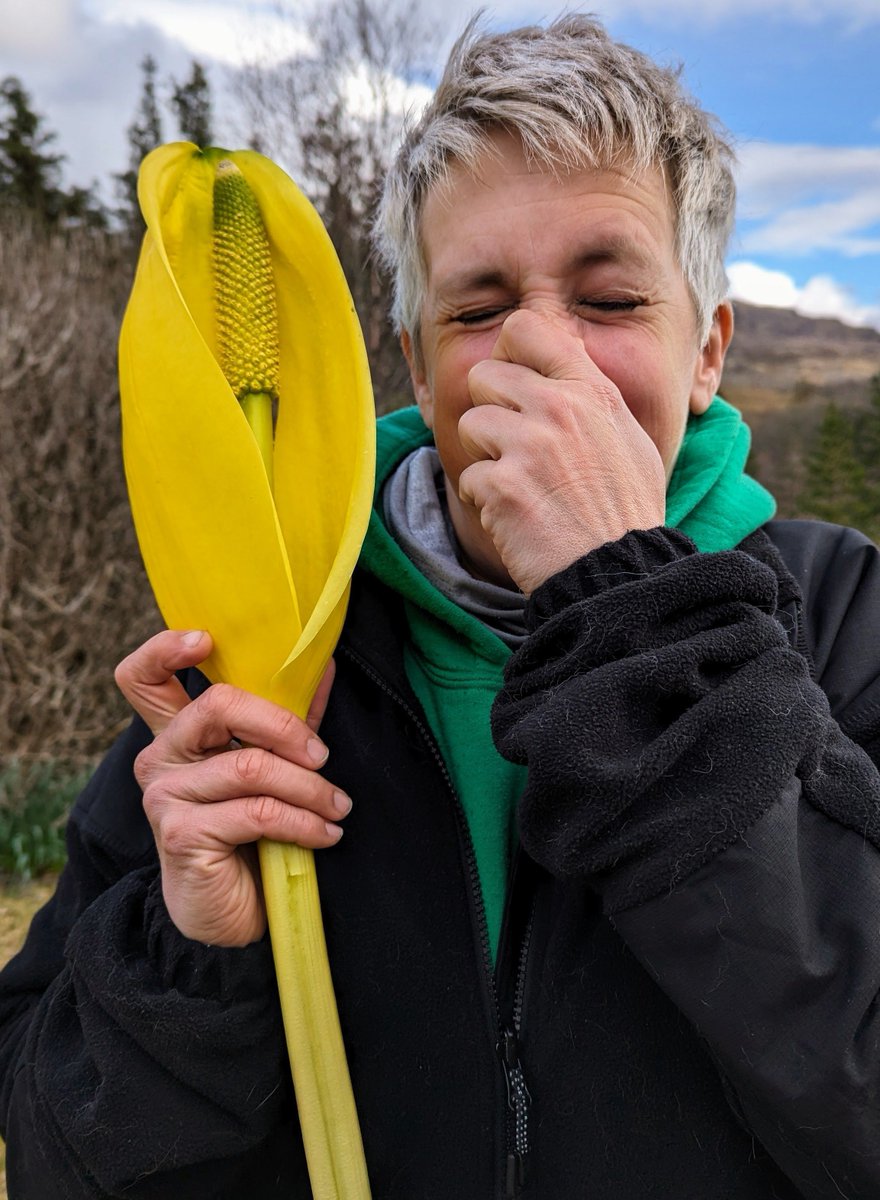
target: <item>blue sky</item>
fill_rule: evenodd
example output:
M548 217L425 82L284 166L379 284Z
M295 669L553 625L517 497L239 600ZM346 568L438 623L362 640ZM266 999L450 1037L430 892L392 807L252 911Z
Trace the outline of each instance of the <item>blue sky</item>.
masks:
M876 310L861 316L880 326L880 72L880 2L871 7L840 4L833 15L818 3L798 13L795 5L767 5L767 13L746 12L695 23L682 20L661 30L658 20L633 17L608 22L615 35L666 61L683 61L688 85L734 134L741 161L739 218L730 261L786 274L801 289L824 276L851 292L849 312L864 308ZM823 287L814 282L813 297L821 306ZM749 278L742 269L731 271L735 280ZM834 307L830 286L825 299Z
M604 18L612 34L667 63L683 63L687 85L732 133L740 156L738 224L728 266L734 296L880 326L880 0L596 0L586 6ZM138 63L148 50L158 58L162 77L183 77L193 54L210 63L216 92L228 91L225 69L259 45L299 47L298 20L304 12L304 0L279 0L287 18L279 23L276 0L0 0L0 75L19 74L68 155L68 180L79 183L103 180L126 164L125 128L133 114L140 86ZM503 27L555 14L526 0L501 0L488 11L492 23ZM464 0L443 0L444 22L451 38L474 8ZM218 140L234 145L237 124L230 105L223 105Z

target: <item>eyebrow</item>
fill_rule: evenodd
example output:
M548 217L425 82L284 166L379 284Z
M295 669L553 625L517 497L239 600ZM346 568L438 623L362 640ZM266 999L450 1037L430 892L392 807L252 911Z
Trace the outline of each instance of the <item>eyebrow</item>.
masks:
M610 263L622 262L640 269L646 269L652 265L654 259L638 243L624 236L609 236L585 249L581 249L572 254L563 268L568 273ZM512 285L507 273L500 269L481 269L465 268L450 275L437 290L438 298L443 299L495 289L506 289Z

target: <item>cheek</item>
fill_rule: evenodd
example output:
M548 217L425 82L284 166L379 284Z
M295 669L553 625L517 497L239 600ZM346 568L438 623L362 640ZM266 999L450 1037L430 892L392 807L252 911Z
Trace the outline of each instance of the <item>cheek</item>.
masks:
M472 405L468 383L468 374L472 367L490 356L496 339L494 336L470 339L467 345L462 345L437 356L432 382L432 389L434 401L434 429L435 439L450 473L455 462L459 470L471 460L461 448L458 439L458 420Z
M667 348L652 339L625 336L624 331L608 331L616 336L594 339L594 345L586 347L597 367L617 386L629 410L657 447L668 470L677 452L687 417L690 389L690 377L669 354Z
M649 391L642 387L629 393L623 393L627 405L635 418L654 443L669 474L679 448L687 419L688 407L688 395L672 385L672 381L658 379L656 388Z

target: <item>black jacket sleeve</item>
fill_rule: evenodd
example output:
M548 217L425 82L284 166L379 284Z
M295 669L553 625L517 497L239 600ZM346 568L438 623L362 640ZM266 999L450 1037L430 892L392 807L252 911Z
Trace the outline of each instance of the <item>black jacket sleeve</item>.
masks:
M735 1094L738 1113L806 1197L880 1197L880 780L876 761L880 715L880 568L877 551L858 534L846 541L847 570L834 571L833 554L802 583L816 654L817 683L806 658L791 646L777 602L778 574L743 550L705 555L677 531L637 531L590 554L536 590L526 611L532 634L512 659L492 718L501 753L530 767L520 815L522 841L529 854L557 876L584 879L601 895L605 912L627 944L697 1028Z
M138 720L117 743L77 803L68 826L68 862L52 900L35 918L23 949L0 974L0 1109L6 1141L9 1200L95 1200L99 1197L164 1198L241 1196L253 1175L272 1171L272 1134L280 1147L297 1141L291 1105L289 1078L268 941L239 950L205 947L183 937L169 919L162 897L155 850L131 770L133 759L150 735ZM166 1161L173 1146L174 1169Z

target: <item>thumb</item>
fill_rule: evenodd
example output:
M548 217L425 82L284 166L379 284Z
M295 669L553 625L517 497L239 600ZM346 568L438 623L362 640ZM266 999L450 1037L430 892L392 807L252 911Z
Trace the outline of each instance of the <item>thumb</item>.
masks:
M212 649L212 639L205 631L176 631L166 630L151 638L120 662L115 671L115 679L118 687L129 703L156 735L164 729L175 715L191 702L174 672L198 664L208 657Z
M574 331L570 320L564 319L557 314L541 310L517 309L504 321L492 352L491 358L528 367L546 377L556 379L575 379L595 374L598 369L587 354L583 341Z

